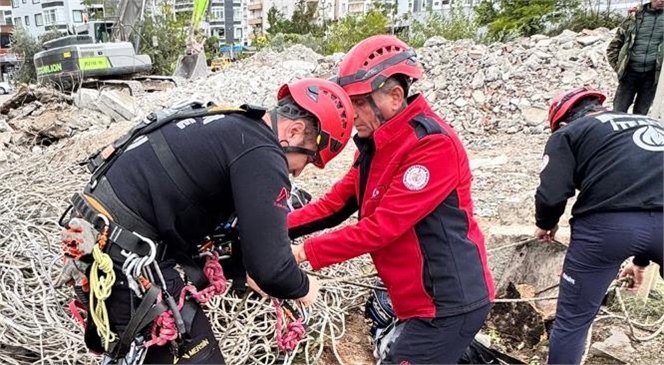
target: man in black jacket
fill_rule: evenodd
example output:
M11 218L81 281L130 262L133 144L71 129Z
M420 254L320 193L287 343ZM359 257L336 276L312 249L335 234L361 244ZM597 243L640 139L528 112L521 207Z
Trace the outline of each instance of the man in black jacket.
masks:
M291 253L286 223L291 189L288 173L297 176L309 162L321 168L343 149L350 137L354 113L350 100L340 87L329 81L318 79L305 79L282 86L277 96L278 105L267 114L261 109L246 106L232 111L213 107L186 111L161 126L130 140L115 160L109 160L116 149L104 150L100 156L113 164L96 167L83 195L73 198L74 213L69 225L70 236L65 253L76 260L92 262L86 273L90 279L90 313L92 318L86 331L86 343L91 350L104 353L110 363L147 347L145 363L171 363L186 364L223 363L223 358L209 322L198 303L206 300L199 290L219 294L224 293L225 281L217 260L207 260L205 271L211 289L187 286L175 269L179 264L193 283L203 271L192 269L192 258L204 253L211 257L212 251L203 251L202 239L212 233L219 224L237 218L241 245L231 247L232 259L244 279L245 271L264 292L275 298L294 299L308 306L316 300L318 289L316 281L299 269ZM81 232L86 224L95 228L101 238L85 245ZM109 279L113 290L98 290ZM86 223L72 228L72 221L82 218ZM155 287L168 290L154 292Z
M587 331L600 307L607 288L616 277L622 263L633 255L633 260L620 272L620 277L633 276L631 290L636 290L641 285L644 269L652 260L658 264L662 275L663 226L664 126L661 121L649 117L605 110L602 106L606 96L595 90L583 88L566 92L553 99L549 112L549 122L553 133L546 144L540 172L540 184L535 195L536 211L536 237L546 241L554 239L560 217L564 212L567 200L580 190L572 212L571 226L572 236L562 269L556 315L550 339L549 364L578 364L582 358Z

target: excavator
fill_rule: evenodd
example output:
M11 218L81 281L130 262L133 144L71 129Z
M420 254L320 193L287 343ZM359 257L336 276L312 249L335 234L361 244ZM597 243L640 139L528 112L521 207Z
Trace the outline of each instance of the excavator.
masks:
M126 89L133 95L138 93L164 90L178 86L183 77L189 79L207 75L207 73L196 72L199 60L195 58L202 56L204 66L206 61L203 50L199 52L188 44L187 51L189 55L181 58L173 76L161 76L149 75L152 68L152 61L149 55L138 54L141 38L140 26L144 18L145 0L121 0L118 7L118 16L116 21L89 21L75 29L75 34L61 37L44 43L43 50L35 54L34 59L38 83L54 86L64 92L74 93L80 87L101 89L108 87ZM198 4L192 17L192 24L189 38L193 39L199 23L206 10L208 0L195 0ZM180 62L185 63L193 58L196 62L189 73L180 66Z
M192 18L186 45L186 50L185 55L179 56L173 76L188 79L195 79L207 77L209 73L206 56L204 50L205 42L205 38L199 28L203 16L207 11L209 0L194 0L194 8L192 14Z

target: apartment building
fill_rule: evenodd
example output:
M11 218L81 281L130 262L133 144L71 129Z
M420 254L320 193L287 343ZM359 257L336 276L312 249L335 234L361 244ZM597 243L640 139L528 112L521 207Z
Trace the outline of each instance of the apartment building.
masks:
M209 5L208 12L204 17L201 26L208 35L213 35L219 37L224 43L232 44L248 45L250 33L248 19L248 0L212 0ZM174 8L176 12L193 11L193 0L174 0Z
M69 29L73 29L75 26L83 24L86 7L82 4L80 0L11 0L11 10L13 25L17 27L21 26L29 30L33 35L38 36L53 28L65 32Z

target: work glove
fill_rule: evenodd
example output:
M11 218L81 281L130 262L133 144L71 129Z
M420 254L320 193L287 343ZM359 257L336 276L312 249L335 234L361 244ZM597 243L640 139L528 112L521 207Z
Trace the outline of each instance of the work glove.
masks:
M77 260L90 261L90 258L85 256L91 255L93 248L97 241L98 234L92 225L88 222L80 218L72 218L68 224L68 228L61 233L62 247L64 256Z

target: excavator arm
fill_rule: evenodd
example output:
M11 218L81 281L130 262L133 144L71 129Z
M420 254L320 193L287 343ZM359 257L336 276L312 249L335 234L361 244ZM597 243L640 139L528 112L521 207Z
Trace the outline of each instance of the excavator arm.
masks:
M182 77L186 79L194 79L208 76L209 70L207 64L206 56L204 51L205 41L205 36L200 30L200 23L208 8L209 0L194 0L194 5L191 22L187 39L186 46L185 55L181 56L178 60L173 76Z

